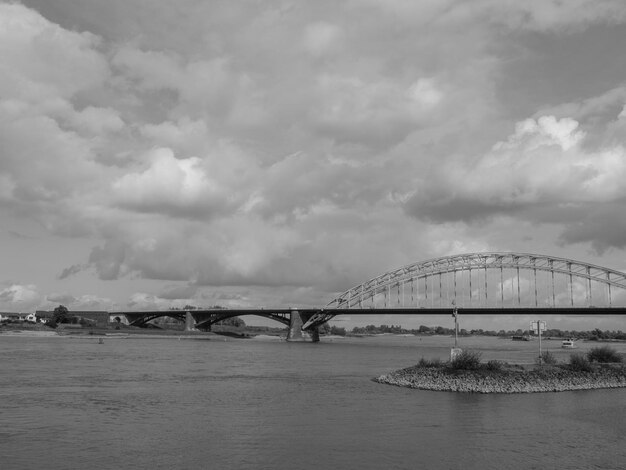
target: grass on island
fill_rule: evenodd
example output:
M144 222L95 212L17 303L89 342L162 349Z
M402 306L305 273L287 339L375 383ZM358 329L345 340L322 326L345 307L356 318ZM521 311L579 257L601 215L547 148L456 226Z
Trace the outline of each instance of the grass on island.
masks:
M535 365L525 366L494 360L482 363L480 351L464 350L451 361L444 362L439 359L420 359L417 365L375 378L376 382L412 388L445 391L458 391L484 393L519 393L626 387L626 369L621 355L607 345L591 349L587 354L575 353L571 354L568 362L558 363L554 355L548 351L544 352Z

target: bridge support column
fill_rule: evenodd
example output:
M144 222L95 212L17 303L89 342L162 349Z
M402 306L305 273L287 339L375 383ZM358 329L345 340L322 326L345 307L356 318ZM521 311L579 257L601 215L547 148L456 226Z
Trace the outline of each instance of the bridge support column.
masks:
M308 330L303 331L302 326L307 319L299 311L292 311L290 314L290 324L286 340L292 342L319 342L319 333L317 327L312 328Z
M195 331L197 330L195 326L195 320L192 315L188 310L185 314L185 330L186 332Z

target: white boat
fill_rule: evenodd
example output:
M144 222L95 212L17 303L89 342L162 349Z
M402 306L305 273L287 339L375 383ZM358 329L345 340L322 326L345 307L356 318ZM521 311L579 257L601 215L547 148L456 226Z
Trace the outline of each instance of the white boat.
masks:
M571 349L576 347L575 344L575 340L573 339L565 339L567 340L563 340L562 343L561 347Z

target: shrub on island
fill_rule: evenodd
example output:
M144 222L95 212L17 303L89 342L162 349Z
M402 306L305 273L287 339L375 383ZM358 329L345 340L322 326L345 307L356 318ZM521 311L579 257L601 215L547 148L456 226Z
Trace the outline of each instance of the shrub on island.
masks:
M585 372L591 372L592 368L591 364L587 358L587 356L581 353L575 353L570 355L569 364L570 368L574 371Z
M437 368L441 367L442 363L440 359L439 358L431 359L421 358L419 362L418 363L418 367L425 368Z
M467 350L463 350L461 353L454 357L454 358L451 362L452 369L459 370L476 370L480 368L481 364L481 359L482 355L479 351Z
M509 364L505 362L497 360L490 360L486 363L481 363L482 353L478 351L468 350L464 350L449 362L442 362L439 358L431 359L421 358L416 367L421 368L429 368L448 369L452 371L468 371L485 370L493 372L498 372L503 370Z
M540 364L554 365L558 362L556 357L552 352L548 351L544 351L541 355L537 362Z
M612 348L608 346L603 346L601 347L595 347L590 350L587 354L587 358L589 362L608 363L622 363L622 358L617 351Z
M498 372L502 370L507 364L505 362L497 360L491 360L486 363L485 368L486 370L494 372Z

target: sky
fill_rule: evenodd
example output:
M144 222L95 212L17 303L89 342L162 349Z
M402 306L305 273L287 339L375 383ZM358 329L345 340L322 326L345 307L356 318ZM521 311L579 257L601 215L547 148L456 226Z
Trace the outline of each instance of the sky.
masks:
M71 310L163 309L185 305L247 307L270 306L323 306L344 291L389 270L421 260L469 252L510 251L561 256L626 272L626 3L621 0L419 0L274 1L134 0L0 0L0 311L30 311L64 305ZM624 329L626 318L553 318L548 326ZM346 317L336 324L440 324L448 320L382 316L363 319ZM525 327L527 320L495 316L489 323L497 327ZM467 326L484 327L484 318Z

